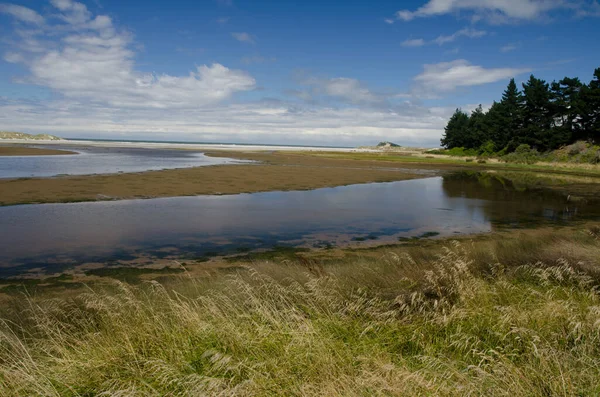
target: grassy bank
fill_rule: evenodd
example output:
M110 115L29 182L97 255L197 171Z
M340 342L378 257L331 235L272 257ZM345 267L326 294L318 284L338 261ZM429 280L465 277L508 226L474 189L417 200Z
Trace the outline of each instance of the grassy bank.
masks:
M30 147L20 146L10 145L12 146L0 146L0 156L28 156L51 155L63 155L76 154L76 152L69 151L65 150L61 150L41 148L34 148Z
M57 294L45 293L16 297L4 304L0 337L0 395L208 395L508 395L512 396L593 395L600 393L600 298L598 294L600 245L597 226L575 229L550 229L484 237L473 240L411 243L397 246L338 253L337 259L320 260L308 255L234 264L232 268L200 277L190 272L137 286L116 282Z
M390 150L378 152L355 152L345 153L333 152L303 153L306 155L331 159L376 162L392 164L401 164L414 167L450 169L473 169L507 171L543 172L570 175L600 176L600 164L595 164L568 162L533 161L529 163L525 162L506 162L498 158L477 158L477 154L461 156L463 155L441 154L445 151L438 151L431 153L424 150L414 151L397 151Z

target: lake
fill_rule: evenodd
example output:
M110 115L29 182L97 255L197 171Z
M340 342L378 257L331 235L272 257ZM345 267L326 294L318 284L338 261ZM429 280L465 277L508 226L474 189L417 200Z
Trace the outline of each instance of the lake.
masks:
M53 148L75 151L79 154L65 155L37 156L0 156L0 178L47 177L67 175L111 174L123 172L138 172L167 169L184 168L246 162L238 160L206 156L202 153L183 150L165 149L127 148L61 146L56 144Z
M0 278L31 272L38 274L51 274L86 263L109 263L113 265L143 259L142 263L150 263L154 260L179 259L186 261L202 261L208 256L285 246L303 247L362 246L372 243L391 243L409 237L490 232L501 227L517 227L600 218L600 207L596 201L569 202L565 196L551 191L518 189L508 181L490 174L470 173L456 173L445 176L389 183L365 184L305 191L273 192L224 196L206 196L60 204L25 205L0 207Z

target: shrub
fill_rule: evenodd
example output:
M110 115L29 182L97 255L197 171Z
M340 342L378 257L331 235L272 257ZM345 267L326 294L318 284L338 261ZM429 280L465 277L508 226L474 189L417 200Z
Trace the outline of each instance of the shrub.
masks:
M574 143L573 144L566 147L567 151L567 153L571 156L573 156L581 154L587 150L588 146L586 142L580 141L578 141Z
M479 155L483 156L488 157L493 155L495 151L495 145L493 141L489 140L488 141L481 145L479 149Z
M600 147L598 146L591 146L581 153L577 158L577 162L584 163L596 164L600 163Z
M502 158L505 162L523 164L533 164L543 159L537 150L533 149L527 144L520 144L514 152L504 156Z

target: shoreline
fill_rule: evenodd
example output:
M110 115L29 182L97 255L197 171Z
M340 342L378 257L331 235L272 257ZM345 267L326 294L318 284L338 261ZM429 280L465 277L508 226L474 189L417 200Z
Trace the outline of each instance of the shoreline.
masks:
M189 143L154 142L132 141L110 141L66 140L24 140L2 139L0 145L4 143L9 144L46 145L64 145L81 146L104 147L122 147L156 149L167 149L206 150L249 151L292 151L325 152L337 152L346 153L357 152L361 153L376 152L380 152L378 150L357 148L345 148L309 146L262 145L244 144L211 144Z

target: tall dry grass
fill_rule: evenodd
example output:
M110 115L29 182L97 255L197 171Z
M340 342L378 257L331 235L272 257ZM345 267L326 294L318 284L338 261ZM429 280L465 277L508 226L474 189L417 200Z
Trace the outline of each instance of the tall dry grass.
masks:
M199 279L188 275L169 283L150 282L137 287L118 282L90 289L69 298L21 297L5 310L0 328L0 395L91 396L310 395L350 396L367 395L407 395L576 396L600 394L600 305L596 280L582 263L573 262L577 254L600 249L597 233L591 232L571 240L571 258L505 265L499 259L508 252L502 247L489 245L490 253L483 252L482 246L452 243L433 259L392 249L376 259L362 258L324 268L313 263L258 263L221 276Z

